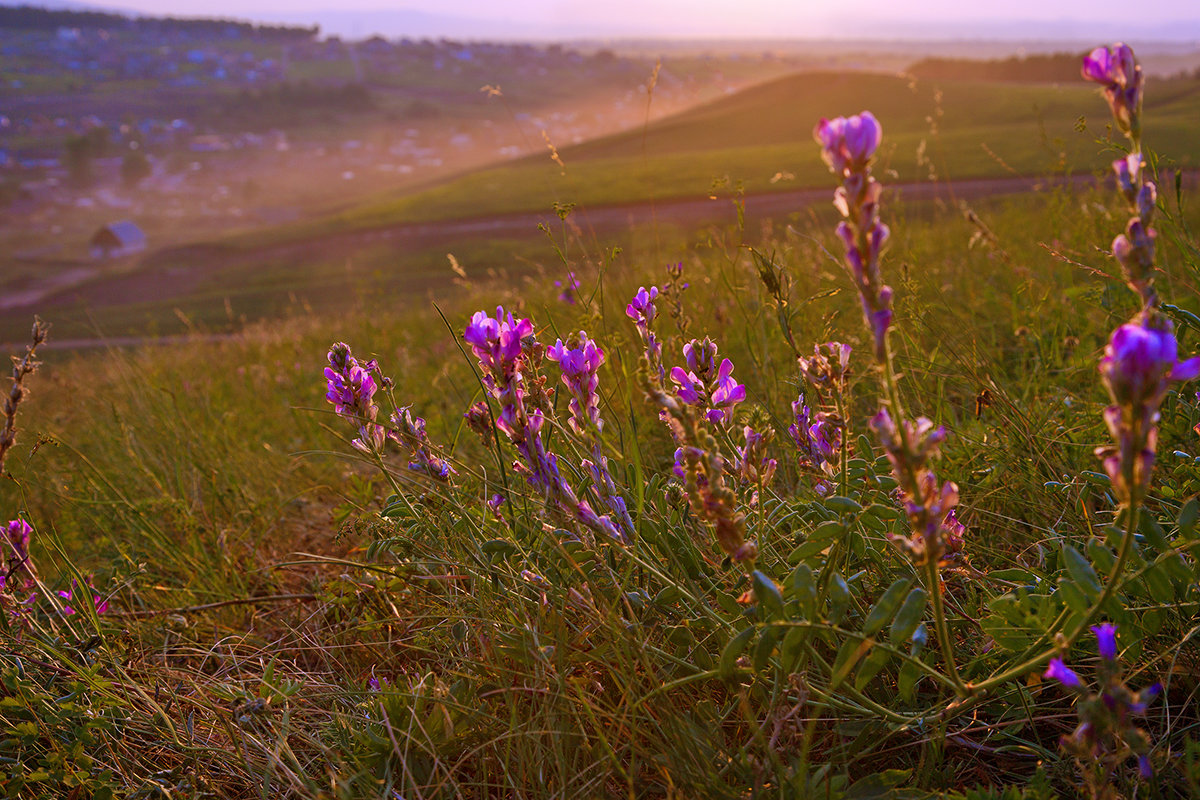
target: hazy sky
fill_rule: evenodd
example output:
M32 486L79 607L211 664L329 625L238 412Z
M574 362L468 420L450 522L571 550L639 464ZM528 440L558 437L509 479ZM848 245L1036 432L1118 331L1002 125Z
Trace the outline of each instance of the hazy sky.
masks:
M850 4L842 0L585 0L339 0L114 0L110 5L149 13L299 19L311 14L314 20L328 20L340 14L361 20L383 19L386 12L414 11L438 16L498 20L529 25L530 29L595 29L600 34L641 31L655 36L672 29L682 35L741 35L791 37L840 35L851 39L885 21L903 21L906 36L925 23L935 30L979 23L980 33L987 34L988 22L1057 22L1065 20L1138 26L1141 30L1158 29L1169 30L1172 22L1200 23L1200 2L1193 0L1005 0L1001 3L972 0L858 0Z

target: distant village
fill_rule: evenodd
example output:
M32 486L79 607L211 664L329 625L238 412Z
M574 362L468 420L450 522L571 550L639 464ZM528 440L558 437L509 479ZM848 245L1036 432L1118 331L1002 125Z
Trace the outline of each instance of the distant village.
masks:
M79 231L129 219L208 220L215 224L287 222L323 203L487 163L568 145L645 121L651 62L621 58L604 49L586 53L559 46L374 37L360 42L320 36L315 28L262 28L240 23L153 20L137 22L109 14L46 12L31 25L0 8L0 203L6 221L57 234L71 221L79 249L87 245ZM739 80L714 73L701 82L663 67L656 73L652 111L657 116L693 103L702 92L733 91ZM595 95L582 102L576 89L587 85ZM45 255L48 247L40 242L25 254ZM304 187L287 181L302 170ZM320 197L302 196L319 186Z

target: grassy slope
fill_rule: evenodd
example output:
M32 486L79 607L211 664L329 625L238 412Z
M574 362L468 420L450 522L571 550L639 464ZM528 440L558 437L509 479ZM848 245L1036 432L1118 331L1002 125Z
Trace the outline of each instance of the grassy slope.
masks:
M812 73L779 79L651 125L648 129L616 135L560 151L565 171L543 156L477 172L413 195L351 209L329 221L332 228L361 226L548 208L553 201L593 205L704 195L718 179L742 184L749 192L822 184L825 168L811 156L810 133L818 118L870 109L882 120L887 142L886 165L900 181L921 180L930 174L919 153L936 157L941 178L983 177L1013 173L1029 174L1064 168L1089 169L1105 163L1096 154L1094 136L1075 131L1080 118L1105 119L1098 111L1094 88L1083 84L1059 87L975 82L913 82L908 78L882 75ZM1148 143L1183 164L1200 164L1200 146L1188 132L1200 121L1200 83L1184 82L1163 85L1146 109L1157 120ZM771 182L777 173L790 173L790 180ZM939 133L930 134L933 120Z

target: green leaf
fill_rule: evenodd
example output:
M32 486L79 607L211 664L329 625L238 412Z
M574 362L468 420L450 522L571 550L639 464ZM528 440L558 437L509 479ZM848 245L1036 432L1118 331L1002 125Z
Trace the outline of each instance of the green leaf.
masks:
M928 599L928 594L925 589L918 587L912 589L897 612L889 631L889 637L894 643L906 642L921 622Z
M751 575L755 596L759 600L760 610L770 611L775 617L780 618L784 617L783 602L783 597L774 581L762 572L758 570L754 570Z
M868 636L873 636L881 630L885 624L894 617L911 583L911 578L900 578L888 587L868 614L863 625L863 633Z
M778 629L769 627L764 629L762 634L755 648L754 655L752 660L754 672L764 672L768 666L769 659L776 649L776 642L778 635Z
M727 680L733 678L739 658L749 645L756 632L753 626L742 630L729 640L721 654L718 665L718 673L721 678Z
M887 650L877 647L872 649L859 667L855 676L854 685L857 690L862 690L883 668L892 659L892 654Z
M1198 518L1200 518L1200 501L1195 497L1191 497L1184 505L1181 510L1176 522L1180 532L1183 536L1190 539L1193 538L1195 528Z
M839 572L833 574L829 588L829 623L837 626L843 618L850 605L852 597L848 584Z
M839 686L853 667L873 645L873 639L860 640L856 639L847 639L840 647L833 663L830 684L831 690Z
M1156 564L1149 568L1142 574L1151 598L1156 602L1162 604L1171 603L1175 598L1174 588L1165 570L1160 565Z
M481 551L486 555L498 555L505 556L516 552L516 547L512 542L505 540L498 539L487 541L480 545Z
M905 661L900 668L897 681L897 687L900 697L906 702L911 703L915 698L915 689L917 684L923 673L919 666L915 662L909 661Z
M1116 560L1115 555L1097 539L1093 538L1087 543L1087 556L1096 569L1105 574L1110 574Z
M816 611L816 585L812 569L806 564L801 563L793 572L789 582L791 593L795 598L799 607L800 616L805 619L812 619Z
M1087 611L1091 605L1088 598L1076 583L1065 577L1060 577L1057 583L1057 591L1064 604L1074 611L1082 613Z
M861 504L851 498L842 496L834 496L824 500L824 505L828 508L840 514L847 515L860 513L863 508Z
M1139 520L1139 530L1145 538L1154 548L1160 552L1164 552L1172 548L1162 527L1156 519L1149 513L1142 513Z
M1087 559L1076 549L1070 545L1064 544L1062 550L1066 569L1071 578L1086 592L1092 595L1099 595L1102 589L1096 573Z
M856 781L843 796L843 800L889 800L895 797L894 789L909 779L911 775L911 770L890 770L873 774Z

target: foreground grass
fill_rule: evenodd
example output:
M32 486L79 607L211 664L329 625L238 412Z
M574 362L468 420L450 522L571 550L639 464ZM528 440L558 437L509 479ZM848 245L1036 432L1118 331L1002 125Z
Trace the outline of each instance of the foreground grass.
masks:
M638 284L662 281L661 261L681 255L687 281L680 318L662 318L669 361L689 337L712 335L752 393L742 417L776 431L777 485L749 514L762 569L780 581L792 604L793 551L811 535L825 507L796 470L786 431L796 388L794 364L738 229L712 229L678 250L597 251L588 241L566 241L567 260L582 281L580 305L558 303L553 287L504 280L467 287L446 308L396 307L363 294L334 317L302 313L214 342L69 357L48 352L0 493L0 518L23 513L37 526L34 556L50 594L23 631L5 615L0 658L0 767L9 796L341 797L568 796L956 796L969 786L1028 785L1027 797L1072 791L1073 769L1055 744L1075 718L1062 692L1019 680L965 718L901 724L860 713L864 703L883 703L908 716L936 706L942 689L926 678L903 690L897 663L827 695L818 661L795 671L781 649L728 654L735 636L758 612L737 602L747 580L728 567L677 491L664 480L673 447L636 382L638 348L623 306ZM955 213L888 207L895 238L887 261L900 298L899 347L907 404L953 431L941 471L963 488L970 568L945 576L963 644L1001 635L987 602L1026 582L1055 582L1062 543L1084 544L1112 502L1080 473L1096 468L1091 450L1103 437L1095 362L1109 329L1130 312L1129 299L1102 274L1113 266L1095 244L1109 239L1120 213L1106 193L1057 191L977 207L988 234ZM590 553L541 526L534 501L462 424L462 413L480 391L456 340L470 311L498 303L535 318L542 342L584 326L607 350L602 407L613 467L636 509L639 537L629 549ZM323 401L322 361L334 339L376 356L461 471L457 490L422 482L390 464L405 491L385 506L387 483L345 444L349 432ZM1124 656L1146 678L1170 674L1167 698L1147 721L1161 751L1160 779L1137 796L1184 797L1197 786L1192 587L1172 598L1143 597ZM821 218L765 233L757 248L784 268L790 284L787 318L801 348L836 337L855 345L854 370L864 370L859 313ZM1166 519L1198 488L1191 459L1200 407L1174 395L1165 407L1156 515ZM1184 309L1200 311L1195 252L1180 224L1163 226L1163 294ZM90 575L109 613L57 614L52 593ZM902 569L902 560L867 530L861 582ZM969 668L979 670L1038 633L1012 624ZM503 523L486 511L486 495L507 480L516 511ZM856 375L852 426L874 411L872 376ZM1180 319L1181 351L1195 351L1198 333ZM881 470L866 445L856 446L864 471ZM555 432L554 445L570 453L566 432Z

